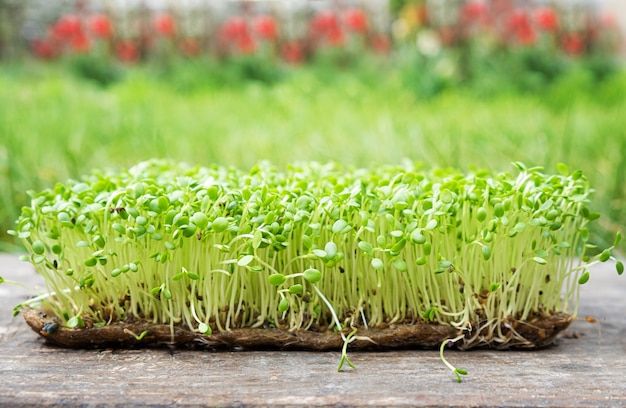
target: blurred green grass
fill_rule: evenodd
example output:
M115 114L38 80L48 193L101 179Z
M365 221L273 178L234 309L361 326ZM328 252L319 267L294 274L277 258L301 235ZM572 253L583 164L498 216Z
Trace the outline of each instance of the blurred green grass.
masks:
M247 168L263 159L281 165L298 160L337 161L347 165L370 166L410 160L424 163L425 167L485 168L498 171L515 171L510 163L516 161L554 171L560 161L574 170L583 170L596 190L591 208L603 216L593 232L596 243L605 245L626 220L626 75L620 72L599 85L582 73L573 72L540 93L503 92L486 98L468 89L453 89L426 101L415 98L398 70L388 69L381 75L362 69L328 72L313 68L298 68L273 84L249 81L236 86L222 86L192 69L179 68L165 78L146 68L130 68L121 80L106 87L78 78L59 66L28 65L0 65L0 250L15 250L20 246L7 235L22 207L30 202L26 190L39 190L69 178L77 178L95 168L119 168L153 157L165 157L202 165L215 163Z

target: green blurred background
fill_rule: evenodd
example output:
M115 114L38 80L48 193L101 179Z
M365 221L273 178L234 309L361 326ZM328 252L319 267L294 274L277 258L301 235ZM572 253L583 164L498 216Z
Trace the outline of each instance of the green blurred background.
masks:
M514 172L513 160L554 172L561 161L574 170L584 170L596 192L590 207L603 214L592 233L595 243L607 246L626 220L626 83L618 29L589 4L577 1L576 15L591 16L604 25L573 27L567 18L573 12L559 2L539 2L523 8L500 1L406 1L300 2L285 15L277 2L225 2L219 12L197 0L210 24L198 32L189 20L189 10L169 1L138 9L112 2L61 2L33 13L42 2L1 1L0 6L0 227L0 251L19 251L21 245L7 234L23 206L29 204L28 190L42 190L68 178L77 178L95 168L121 168L149 158L162 157L204 165L221 164L247 168L264 159L279 165L301 160L334 161L353 166L372 166L409 160L423 163L424 169L437 166ZM54 29L66 16L78 17L90 43L87 49L75 48L75 36L64 46ZM254 45L253 51L223 36L233 19L243 18ZM109 16L113 28L109 38L88 32L91 15ZM278 27L273 37L259 30L257 16L270 16ZM130 60L120 57L121 45L131 41L137 48L137 55ZM553 31L545 14L541 21L539 11L553 10L558 22ZM513 18L521 9L533 34L532 43L523 21ZM172 18L173 30L156 25L163 16ZM330 14L335 16L343 41L337 42ZM50 39L53 53L42 55L41 43ZM468 20L476 10L492 17L484 20ZM133 28L133 20L142 22L148 31ZM506 31L496 31L497 21L505 21ZM190 40L196 40L198 47L189 52ZM571 41L579 34L582 45ZM357 18L362 11L366 24Z

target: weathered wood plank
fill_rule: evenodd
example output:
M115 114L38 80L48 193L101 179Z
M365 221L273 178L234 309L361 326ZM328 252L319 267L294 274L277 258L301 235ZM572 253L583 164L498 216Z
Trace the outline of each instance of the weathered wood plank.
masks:
M46 345L20 318L11 318L13 306L28 295L28 291L8 285L0 285L0 405L23 406L37 405L56 406L78 405L91 406L165 405L274 406L310 405L315 406L407 406L411 405L512 406L625 406L626 402L626 279L620 279L609 265L593 269L592 279L583 289L579 316L556 347L538 351L495 351L447 352L447 358L470 373L460 385L441 363L437 351L352 352L349 356L358 369L337 373L338 352L214 352L154 350L67 350ZM16 256L0 255L0 275L8 279L19 280L41 290L41 280L28 265L17 261ZM583 318L591 315L599 321L592 325Z

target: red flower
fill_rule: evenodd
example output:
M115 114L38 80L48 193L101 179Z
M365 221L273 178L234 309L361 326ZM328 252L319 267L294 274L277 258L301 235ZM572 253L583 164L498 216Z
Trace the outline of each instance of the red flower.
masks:
M556 12L552 8L548 7L538 7L534 12L534 21L539 27L545 31L552 32L556 31L558 27L558 18Z
M238 51L244 54L253 54L256 48L256 45L253 38L250 34L246 32L246 33L239 38L236 43Z
M486 14L487 10L486 4L482 1L478 0L471 0L464 4L463 9L463 16L468 20L472 21L476 21L482 18Z
M80 20L77 16L73 15L63 15L52 27L52 35L62 41L69 41L76 36L82 34L82 25Z
M178 46L181 53L185 56L190 57L197 56L200 51L200 46L199 41L195 38L184 38L179 41Z
M367 31L368 27L368 20L366 15L361 9L353 8L345 11L343 15L344 22L349 29L355 32L361 33Z
M90 32L95 36L100 38L107 39L112 36L112 25L110 20L107 15L101 14L94 14L89 17L87 23Z
M615 15L606 13L600 16L599 20L601 25L606 28L613 29L618 28L618 24Z
M236 16L231 18L225 22L222 26L220 31L222 36L224 40L236 42L241 38L245 36L249 36L249 32L248 25L245 19L241 17Z
M330 11L324 11L319 13L315 16L311 22L311 28L314 35L321 37L326 37L329 32L332 31L340 30L339 20L337 16L334 12Z
M71 44L73 51L80 53L88 52L90 48L90 43L89 39L85 34L81 32L73 37L71 40Z
M536 39L536 35L527 12L521 9L516 9L508 16L507 23L507 27L511 35L513 35L517 42L523 45L531 45L535 43Z
M535 32L531 25L523 26L518 29L516 34L518 42L523 45L533 45L536 41L536 37Z
M564 51L569 54L574 55L578 55L582 54L585 48L584 40L581 34L575 33L566 33L561 38L561 45Z
M290 41L282 44L280 51L282 58L287 62L293 64L298 64L302 62L304 58L304 53L302 47L298 42L294 41Z
M116 44L115 49L117 57L122 61L127 62L134 62L138 59L139 55L138 49L135 41L131 40L121 40Z
M328 31L326 35L326 39L330 45L335 46L339 46L343 45L344 41L344 35L342 30L338 27L335 27Z
M276 39L278 35L278 29L277 25L275 21L271 16L262 15L255 18L253 22L253 28L257 35L262 38L267 40L272 41Z
M320 40L326 41L329 44L335 46L339 46L343 44L344 40L344 35L340 25L340 21L335 13L331 11L325 11L316 15L311 22L310 29L314 37L316 37Z
M161 35L165 37L170 37L174 35L176 30L176 25L174 20L171 15L166 13L162 13L155 16L153 21L156 32Z
M44 38L40 39L34 40L31 46L32 51L35 56L39 58L46 59L52 59L58 56L57 50L53 42L49 39Z
M382 54L386 54L390 51L391 47L391 43L388 36L384 34L374 34L370 39L370 47L377 53Z
M507 21L507 25L510 30L514 32L527 27L530 26L530 20L528 15L525 10L519 9L514 9L508 17Z

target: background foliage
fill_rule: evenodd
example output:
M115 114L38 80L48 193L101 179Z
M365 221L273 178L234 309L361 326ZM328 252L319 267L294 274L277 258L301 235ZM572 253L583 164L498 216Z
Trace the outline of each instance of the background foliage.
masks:
M505 2L443 1L393 1L387 26L374 19L367 2L333 3L297 15L300 29L289 31L269 8L256 10L271 20L259 21L251 9L234 8L207 33L193 37L184 14L171 9L149 10L133 16L146 24L145 39L109 20L106 9L76 8L76 3L61 3L54 13L44 18L42 28L18 41L38 58L8 53L8 29L2 28L5 59L0 61L0 249L13 250L19 247L6 235L23 205L29 204L28 189L39 190L69 177L76 178L94 168L127 166L152 157L165 157L205 165L216 163L246 168L264 159L282 165L297 160L338 161L347 165L368 166L410 160L433 166L514 171L513 160L554 171L558 161L587 174L597 192L592 207L603 214L594 238L600 243L612 243L611 235L625 224L626 166L626 79L620 58L614 52L618 39L612 22L586 10L588 25L572 26L566 10L541 5L495 9L480 7ZM19 9L19 2L0 1L2 27ZM41 49L43 39L57 41L52 49ZM135 54L121 46L137 40ZM244 47L247 34L255 45L253 49ZM202 48L191 47L190 38L201 42ZM435 3L447 5L445 9L434 9Z

